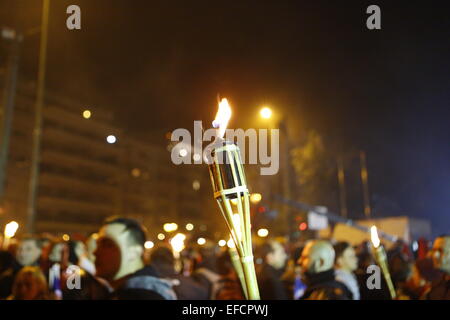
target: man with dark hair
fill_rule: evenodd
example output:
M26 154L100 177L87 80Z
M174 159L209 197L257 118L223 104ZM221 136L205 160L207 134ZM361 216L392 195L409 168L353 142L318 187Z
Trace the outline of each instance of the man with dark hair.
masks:
M355 250L353 248L348 242L343 241L337 243L334 245L335 257L335 276L336 280L342 283L352 292L352 296L353 300L360 300L360 294L358 282L354 273L358 266L358 259L356 256Z
M283 269L286 263L287 255L282 245L276 241L270 240L262 245L258 250L259 256L263 262L258 268L258 283L260 291L261 300L287 300L288 298L287 291L281 279L284 270Z
M146 238L146 231L136 220L126 218L114 217L105 221L98 234L97 247L94 253L95 257L96 275L109 281L114 290L112 298L122 300L175 300L176 296L169 281L162 280L154 269L150 266L145 266L143 261L144 245Z
M171 280L175 284L173 288L179 300L206 300L209 298L207 288L202 286L192 279L192 277L177 274L175 267L175 258L171 249L167 246L158 246L152 249L150 260L151 266L155 268L159 275L163 278Z

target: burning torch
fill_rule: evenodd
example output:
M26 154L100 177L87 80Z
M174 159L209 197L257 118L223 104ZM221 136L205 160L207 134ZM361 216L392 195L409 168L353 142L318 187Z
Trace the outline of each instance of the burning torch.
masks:
M242 272L237 268L237 274L243 275L244 289L247 299L254 300L260 300L254 264L251 234L249 192L246 183L246 179L239 148L236 144L223 139L228 122L231 117L231 109L228 103L227 99L222 99L219 104L219 108L215 119L213 125L217 130L217 135L211 155L211 159L209 162L209 170L215 198L218 204L229 230L242 266ZM233 205L237 208L237 212L233 209Z
M371 239L374 251L375 258L382 271L383 274L389 289L390 294L392 299L396 299L396 292L393 284L391 278L389 270L387 263L387 257L384 248L380 243L376 226L371 226Z

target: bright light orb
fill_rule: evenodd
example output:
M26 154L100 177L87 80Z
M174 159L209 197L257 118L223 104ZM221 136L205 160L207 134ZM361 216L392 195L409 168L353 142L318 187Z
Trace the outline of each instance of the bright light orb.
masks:
M197 244L200 245L204 245L206 243L206 239L201 237L197 239Z
M259 203L262 199L262 195L259 193L252 193L250 197L250 201L255 204Z
M144 243L144 247L147 249L150 249L154 247L154 243L151 241L147 241Z
M82 114L84 119L88 119L90 118L92 114L90 110L84 110Z
M257 235L260 237L267 237L269 233L268 229L264 228L262 228L257 231Z
M165 232L172 232L177 230L178 229L178 225L175 223L167 223L163 225L163 228Z
M272 114L272 110L270 108L266 107L265 107L260 110L260 116L265 119L267 119L271 118Z
M186 223L186 230L191 231L194 229L194 225L192 223L188 223L187 225Z
M110 144L114 144L117 140L117 138L113 135L108 135L106 139L106 141Z
M183 148L183 149L180 150L179 153L180 156L183 157L187 156L188 152L187 150Z
M223 240L219 240L218 244L221 248L222 247L226 246L227 242L228 241L221 239Z
M157 236L158 239L162 241L163 240L165 239L165 235L163 233L159 233Z

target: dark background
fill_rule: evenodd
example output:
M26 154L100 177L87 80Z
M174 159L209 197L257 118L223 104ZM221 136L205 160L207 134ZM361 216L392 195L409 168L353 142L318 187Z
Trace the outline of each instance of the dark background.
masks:
M307 130L317 130L328 144L340 144L347 148L364 149L368 156L369 182L373 199L381 199L393 208L398 208L398 213L432 220L434 234L450 231L450 156L449 152L450 86L450 12L442 1L153 1L58 0L51 2L47 86L64 94L113 110L119 124L135 135L164 144L164 133L179 127L192 128L194 119L209 123L215 114L217 94L228 97L235 108L231 127L252 127L259 107L266 102L288 117L289 129L295 142L300 140ZM26 31L40 26L41 0L1 0L0 5L0 24ZM39 35L27 36L22 49L20 72L22 78L36 79ZM366 28L366 7L371 4L380 5L382 13L382 30L371 31ZM80 5L82 14L82 30L70 31L66 28L66 7L72 4Z

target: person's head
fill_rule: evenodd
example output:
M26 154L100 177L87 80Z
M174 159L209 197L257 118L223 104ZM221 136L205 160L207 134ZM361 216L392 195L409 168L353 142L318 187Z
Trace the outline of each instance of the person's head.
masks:
M344 270L348 272L354 272L358 267L358 260L354 248L347 242L344 241L336 243L334 246L335 256L335 265L337 269Z
M13 284L12 291L13 296L15 300L38 300L45 299L48 294L48 288L46 279L40 268L35 266L28 266L21 269L16 276Z
M62 259L62 256L64 247L64 243L62 242L57 242L56 244L55 242L50 251L49 258L49 260L53 263L60 263Z
M271 240L269 240L261 246L260 251L261 257L264 262L276 269L282 269L285 265L287 259L287 255L283 246L278 242Z
M302 252L299 262L303 273L316 274L322 272L328 271L332 269L334 265L335 254L334 250L332 246L328 241L322 240L310 240L306 245Z
M412 275L413 269L413 265L408 259L408 257L399 250L394 250L392 251L388 251L387 255L388 259L388 266L391 273L391 277L393 282L396 287L408 281Z
M150 262L153 267L159 272L161 276L172 276L175 272L175 258L172 251L169 247L165 245L161 245L153 248L150 256Z
M432 257L435 268L440 270L450 275L450 238L449 234L444 236L437 237L434 242L432 250Z
M38 263L39 259L41 255L41 245L39 239L29 236L22 238L19 242L16 253L16 258L18 263L23 266L30 266Z
M136 221L132 219L113 217L105 221L98 234L97 247L94 253L95 257L96 275L109 280L117 280L142 268L144 264L143 263L144 244L146 240L146 233L144 228Z

